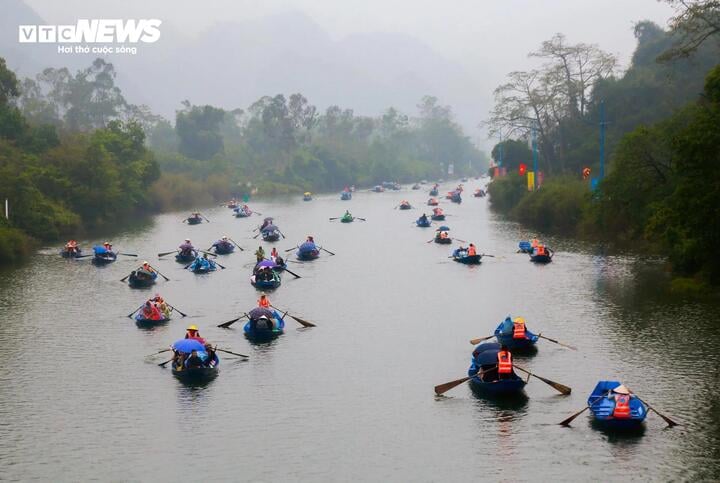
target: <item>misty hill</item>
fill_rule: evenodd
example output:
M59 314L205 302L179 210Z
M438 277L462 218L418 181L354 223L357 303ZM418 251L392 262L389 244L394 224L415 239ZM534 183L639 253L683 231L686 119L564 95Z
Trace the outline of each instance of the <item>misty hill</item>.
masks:
M438 96L442 102L453 106L459 121L472 134L487 106L479 105L472 93L493 87L479 85L457 64L443 57L421 42L407 35L387 33L355 34L336 40L303 13L291 12L246 22L218 24L194 38L187 37L172 25L163 23L161 40L155 44L139 45L137 56L115 54L104 58L117 66L118 82L130 103L147 104L157 112L171 118L185 98L196 104L207 103L227 108L246 107L261 96L283 93L301 92L321 109L334 104L354 109L359 114L376 115L391 105L413 115L419 100L426 94ZM2 20L3 34L0 38L0 55L5 56L9 66L24 76L32 75L47 66L66 66L76 69L91 63L92 55L58 55L55 46L17 44L17 25L23 23L44 23L22 0L5 0L8 15Z

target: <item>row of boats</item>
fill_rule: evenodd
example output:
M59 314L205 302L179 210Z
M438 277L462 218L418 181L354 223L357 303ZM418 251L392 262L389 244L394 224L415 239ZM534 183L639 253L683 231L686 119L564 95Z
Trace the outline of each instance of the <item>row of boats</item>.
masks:
M513 363L513 354L533 354L537 351L536 344L541 338L574 350L575 348L551 338L530 331L521 317L513 319L509 316L499 324L492 335L470 341L473 345L477 344L472 352L470 365L467 372L467 377L436 386L434 391L439 397L451 389L468 381L474 394L479 397L500 398L524 397L524 388L531 376L541 380L565 395L571 394L571 388L564 385L537 375ZM586 407L562 421L560 425L569 426L574 419L588 409L595 427L600 429L616 431L636 430L641 428L649 411L654 411L671 426L678 424L650 406L619 381L609 380L600 380L588 396ZM516 369L527 375L527 379L519 376ZM494 338L497 342L487 342Z

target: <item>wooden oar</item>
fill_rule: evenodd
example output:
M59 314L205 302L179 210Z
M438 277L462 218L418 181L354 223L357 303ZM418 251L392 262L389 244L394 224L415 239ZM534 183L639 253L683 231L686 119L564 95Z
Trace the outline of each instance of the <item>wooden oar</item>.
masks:
M362 221L368 221L364 218L360 217L355 217L355 219L358 219Z
M287 253L298 248L298 246L295 247L290 249L284 250L285 253Z
M225 269L227 268L219 263L220 262L214 261L214 263L220 267L221 269Z
M236 242L232 239L230 239L228 240L235 244L238 249L240 249L240 251L244 251L244 249Z
M316 327L316 325L310 322L304 320L300 318L293 315L288 314L287 312L272 305L270 306L274 308L275 309L284 312L296 321L305 327Z
M174 360L176 358L172 358L172 359L166 361L158 364L158 366L165 367L165 365L166 365Z
M132 254L120 252L116 253L119 255L121 255L134 257L138 257L138 255L136 254Z
M284 270L292 275L296 278L302 278L302 277L296 274L290 270L286 267L285 266Z
M453 238L452 238L453 240L463 243L467 243L467 241L461 239Z
M153 270L161 276L167 281L171 280L170 279L160 272L154 267L150 266Z
M162 253L158 253L157 257L162 257L168 255L172 253L176 253L180 250L177 249L172 251Z
M260 233L257 234L251 238L255 239L262 234Z
M646 402L638 396L632 391L628 388L629 391L639 400L644 404L647 406L648 410L650 410L654 412L664 420L668 425L670 427L678 425L679 424L675 422L668 417L662 414L652 407Z
M434 238L430 240L425 243L429 243L428 244L434 241L436 239Z
M286 239L285 235L278 229L277 231L279 232L283 239Z
M452 381L439 385L435 386L434 390L437 395L441 395L453 388L462 384L468 381L476 376L482 376L488 370L484 371L478 371L476 374ZM487 369L492 371L492 369Z
M571 388L562 384L555 382L532 373L529 371L513 363L513 367L518 369L526 373L530 376L537 378L542 381L551 386L557 390L561 393L568 396L571 392Z
M239 320L245 317L249 318L249 314L245 313L239 317L226 322L218 325L217 327L222 328L227 328Z
M257 215L262 216L262 213L256 212L254 212L252 213Z
M216 348L215 349L215 350L237 356L245 358L249 358L249 356L237 353L232 352L227 350Z
M212 252L202 250L198 250L200 253L207 254L214 257L217 257L218 255Z
M152 354L145 356L146 357L151 357L161 353L167 352L172 350L171 348L168 348L161 350Z
M489 257L496 258L496 256L495 255L487 254L483 253L482 255L481 253L481 257Z
M205 217L205 215L199 214L202 218L204 218L209 224L210 220Z
M336 254L322 247L320 247L320 249L328 253L332 256L333 256Z
M121 279L119 280L122 282L126 281L132 274L132 271L131 274L128 275Z
M333 217L328 219L331 221L336 220L341 218L339 217Z
M85 255L79 255L72 258L81 258L92 257L95 255L93 254L89 254Z
M132 314L133 316L139 310L143 307L144 304L142 304L132 312L126 316L129 318L132 318Z
M574 347L560 342L554 339L552 339L542 335L540 332L537 337L544 339L562 346L568 348L572 350L576 350L577 352L577 348Z
M481 338L472 339L469 341L472 345L476 345L483 341L484 341L492 338L496 336L494 334L489 336Z
M167 305L174 310L181 314L182 317L186 317L187 315L172 305L166 302Z
M587 405L581 410L567 418L558 424L564 426L569 426L572 421L585 411L601 400L605 397L611 392L607 391L606 393L601 396L597 397L593 403Z

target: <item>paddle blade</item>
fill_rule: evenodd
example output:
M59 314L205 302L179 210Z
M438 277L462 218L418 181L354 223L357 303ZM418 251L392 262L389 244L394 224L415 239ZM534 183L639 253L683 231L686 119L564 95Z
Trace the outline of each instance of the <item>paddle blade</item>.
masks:
M232 352L227 350L217 348L214 350L237 356L245 358L249 358L249 356L237 353Z
M441 395L453 388L466 382L472 377L468 376L461 379L456 380L439 385L435 386L434 390L437 395Z
M158 366L163 367L174 360L174 358L169 360L168 360L164 362L158 364Z
M574 414L559 423L559 425L568 427L572 421L589 408L591 406L586 406L586 407Z
M538 334L538 337L542 338L549 341L557 344L564 347L577 351L577 348L574 347L567 344L562 343L554 339L549 338L541 334Z
M243 317L239 317L218 325L217 327L222 328L227 328L242 318Z
M304 320L298 317L291 315L289 316L305 327L316 327L316 325L310 322Z
M562 384L556 382L542 377L532 373L527 370L516 365L514 367L526 373L531 376L536 378L544 382L554 388L561 393L568 396L571 392L571 388Z
M476 345L483 341L490 339L494 337L494 335L490 335L492 336L489 336L481 338L472 339L469 341L472 345Z
M667 423L669 427L673 427L679 424L675 422L668 417L660 413L656 410L648 405L648 409L653 411L654 412L659 416Z
M296 278L302 278L302 277L298 275L286 268L285 267L285 271L289 273L295 277Z
M162 253L158 253L157 257L162 257L168 255L172 253L176 253L177 251L178 250L175 250L171 251Z

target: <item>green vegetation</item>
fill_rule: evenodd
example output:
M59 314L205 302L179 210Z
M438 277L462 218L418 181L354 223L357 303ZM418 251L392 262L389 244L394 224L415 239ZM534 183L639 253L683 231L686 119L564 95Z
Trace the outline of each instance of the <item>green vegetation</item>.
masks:
M114 66L98 58L91 66L73 74L67 69L48 68L34 78L19 82L0 57L0 200L10 200L10 219L0 226L0 264L26 254L32 240L53 241L63 237L75 237L84 229L103 226L142 213L208 204L246 193L275 194L335 190L351 184L366 186L386 180L409 181L442 176L450 163L455 163L457 174L477 174L488 167L484 154L476 149L454 121L451 109L429 96L422 99L419 118L412 119L390 107L381 117L356 116L352 110L331 106L322 114L300 94L260 98L248 108L229 111L213 106L196 106L184 100L173 125L144 106L129 105L116 83ZM468 171L468 160L476 166L472 173Z
M620 79L611 75L599 75L587 95L578 87L559 89L568 78L550 78L550 71L564 72L557 64L546 64L544 73L536 70L537 88L546 93L553 92L553 100L531 95L524 111L538 130L541 169L549 175L538 192L527 192L524 180L514 172L493 182L489 188L493 207L517 220L540 229L636 245L667 255L678 281L673 290L699 292L704 283L720 284L720 261L713 255L720 242L720 67L720 46L713 42L695 45L690 58L679 56L676 51L686 38L676 31L667 33L649 22L641 22L635 29L638 45L632 65ZM606 148L610 154L606 177L594 193L589 191L589 181L581 180L580 170L587 165L597 172L597 165L587 161L598 157L597 112L601 100L605 102L609 123ZM556 36L533 55L539 56L572 57L580 52L603 59L602 54L583 44L568 46L561 36ZM512 112L515 120L522 111L515 100L509 101L504 95L508 86L501 86L493 121L495 129L522 130L499 115ZM546 113L551 107L566 106L552 119L531 119L536 107ZM530 77L512 73L515 79ZM570 80L578 74L570 69ZM496 146L492 156L498 159Z

